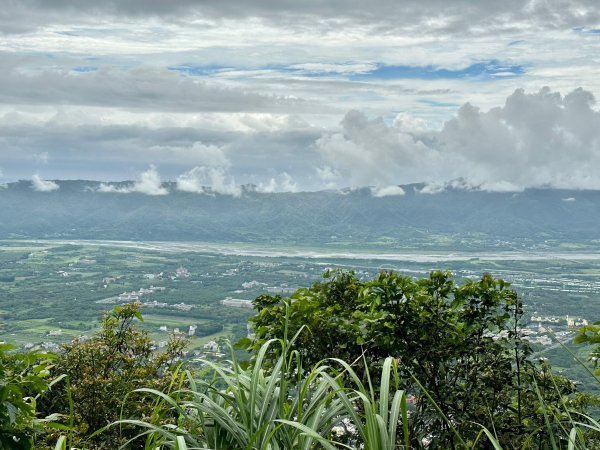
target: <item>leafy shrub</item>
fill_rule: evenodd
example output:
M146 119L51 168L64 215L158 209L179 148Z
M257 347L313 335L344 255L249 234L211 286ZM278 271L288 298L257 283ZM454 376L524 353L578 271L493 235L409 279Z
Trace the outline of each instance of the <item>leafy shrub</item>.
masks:
M116 307L103 317L101 329L98 334L86 340L76 340L64 346L56 361L55 372L66 375L66 381L46 399L44 406L48 410L65 414L70 420L72 445L96 448L115 448L129 438L132 430L110 428L101 433L93 433L122 417L143 417L151 414L153 407L151 396L140 393L124 401L130 392L142 386L168 391L171 381L172 371L182 353L184 342L173 338L163 352L154 351L152 342L147 332L135 327L135 320L143 320L138 305L125 305Z
M37 397L50 388L50 372L55 356L51 354L37 352L17 353L11 352L15 347L8 344L0 344L0 448L13 449L32 449L37 435L41 430L40 423L36 416Z
M369 373L377 374L386 357L397 359L400 381L413 400L409 426L413 447L428 441L428 449L453 449L478 440L483 426L492 431L501 444L513 447L536 438L548 441L549 435L569 435L569 407L584 412L590 402L582 401L573 383L552 373L549 368L542 369L528 359L531 349L521 338L522 305L515 291L505 282L486 274L479 279L457 284L448 272L432 272L428 278L416 279L385 271L372 280L361 281L351 272L335 271L326 274L327 281L296 291L289 299L264 294L253 301L258 313L252 320L256 335L253 342L245 341L254 352L271 339L281 339L288 333L299 333L292 348L300 354L308 367L325 358L340 358L352 364L365 384ZM265 358L277 361L280 354L274 347ZM554 409L552 414L540 414L550 407Z
M242 368L234 358L230 367L209 361L203 361L213 376L197 380L188 372L191 388L168 395L154 390L142 389L138 391L152 393L163 401L162 406L178 416L177 425L159 426L145 421L125 420L120 423L134 424L147 429L147 449L161 445L168 448L180 448L182 440L189 448L294 450L322 448L333 450L339 445L368 450L394 450L399 448L398 435L403 433L407 441L405 422L407 418L406 398L403 391L397 389L396 362L391 358L385 360L380 377L381 385L377 391L371 384L365 386L350 365L340 360L324 361L304 371L298 351L290 351L287 341L270 341L263 344L252 368ZM265 357L272 347L276 347L280 355L272 366L265 364ZM343 380L347 378L354 387L346 387ZM403 432L396 433L399 425Z

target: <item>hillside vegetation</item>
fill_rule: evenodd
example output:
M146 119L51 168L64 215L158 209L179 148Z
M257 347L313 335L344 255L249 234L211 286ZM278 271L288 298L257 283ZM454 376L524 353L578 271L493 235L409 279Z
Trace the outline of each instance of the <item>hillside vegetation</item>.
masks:
M553 372L548 363L530 358L530 350L520 333L521 304L515 292L504 282L487 275L478 280L456 284L447 272L435 272L420 281L385 271L372 280L360 280L348 272L330 272L324 281L286 297L262 295L253 302L258 313L253 320L256 335L238 344L250 348L250 362L238 362L232 348L228 364L207 359L181 365L181 342L174 342L166 353L151 353L148 335L134 324L142 318L136 305L120 306L104 317L100 331L89 340L71 342L57 355L12 353L7 346L0 349L1 388L0 433L4 448L84 448L179 449L194 448L267 450L363 448L373 450L416 449L582 449L599 448L600 427L596 421L598 398L578 391L576 382ZM592 325L582 329L578 340L598 344L600 327Z
M189 240L257 242L320 243L332 242L357 244L382 243L387 247L402 246L431 246L431 236L437 234L453 236L459 239L488 240L487 246L496 246L504 240L536 244L552 241L588 241L600 238L597 225L600 219L600 191L576 191L545 189L532 189L517 193L497 193L450 188L435 194L420 193L423 185L403 186L405 195L378 198L367 188L354 190L289 193L261 193L247 187L239 197L210 193L201 194L180 192L171 184L165 184L170 190L169 195L153 196L136 193L115 193L97 192L98 181L59 181L60 189L52 192L33 192L29 182L23 181L0 187L0 210L12 212L0 218L0 239L15 238L56 238L134 240Z

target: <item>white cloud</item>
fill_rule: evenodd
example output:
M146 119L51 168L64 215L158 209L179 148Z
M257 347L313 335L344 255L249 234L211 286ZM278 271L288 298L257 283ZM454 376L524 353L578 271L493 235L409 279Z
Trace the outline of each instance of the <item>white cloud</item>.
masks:
M148 170L140 174L139 179L134 184L123 187L119 187L111 184L101 183L97 190L98 192L109 193L140 193L152 196L166 195L169 193L168 189L164 188L158 172L155 166L151 165Z
M328 165L337 171L354 186L379 185L385 186L420 181L427 175L425 168L430 168L439 158L435 150L425 145L413 136L385 123L381 118L369 120L364 113L357 111L349 111L342 121L342 129L338 132L326 134L316 143Z
M396 186L392 185L392 186L379 187L375 187L371 188L371 192L373 197L382 198L380 197L396 196L400 196L405 195L405 191L400 186Z
M325 178L337 172L354 186L386 186L425 181L422 193L437 193L447 188L468 189L503 192L519 192L528 187L545 187L587 189L600 189L600 178L596 175L600 170L600 112L594 108L595 100L591 92L579 88L564 96L544 87L536 93L527 93L520 88L508 96L504 105L484 111L466 102L454 117L445 122L441 130L424 129L420 123L404 116L389 125L381 118L369 119L363 112L351 111L343 119L340 131L324 133L317 143L328 170L321 169L318 174Z
M289 192L298 192L299 189L297 184L287 172L283 172L276 177L270 178L268 182L264 183L259 183L256 188L256 191L262 193Z
M445 183L436 183L432 182L430 183L426 183L419 191L418 189L418 193L425 194L437 194L442 192L446 190L447 188L447 184Z
M132 192L136 192L144 194L153 196L164 195L168 195L168 190L162 186L162 184L159 173L155 167L152 164L149 169L141 174L139 180L135 182L132 188Z
M49 192L57 190L61 187L58 184L52 181L48 180L43 180L38 174L34 174L31 178L32 184L32 189L38 192Z
M320 63L304 63L300 64L294 64L289 66L289 68L302 70L311 73L349 73L353 74L358 73L366 73L376 68L376 64L370 63L364 63L352 64L348 63L344 64Z
M316 168L317 174L319 178L320 179L326 182L331 182L336 180L340 178L340 174L334 169L333 169L329 166L322 166L324 167L320 167Z
M525 188L522 186L514 184L508 181L500 180L502 181L495 181L484 183L478 187L481 191L496 192L522 192Z
M323 184L323 188L328 189L334 189L339 187L338 185L341 179L341 175L338 171L334 169L329 166L325 165L325 166L316 168L317 176Z
M132 186L126 187L118 187L114 185L107 183L102 183L97 187L97 192L106 193L128 193L132 192L131 187Z
M588 91L577 89L564 96L547 88L543 88L537 93L527 94L520 88L507 98L505 105L483 112L468 103L461 108L456 117L446 122L442 130L435 135L437 147L443 152L448 166L475 185L490 186L503 182L517 187L537 187L548 186L566 188L600 188L600 180L596 175L600 169L600 112L592 108L595 102L593 95Z
M585 133L573 126L554 124L565 132L536 135L531 115L547 107L527 99L515 109L530 108L522 117L507 110L508 104L491 113L519 86L533 93L546 83L565 94L578 85L600 93L600 77L596 77L600 41L597 34L600 15L596 0L505 0L438 0L365 2L360 0L277 2L271 0L199 2L193 0L153 1L64 1L19 0L7 3L0 11L0 161L12 178L27 178L38 169L51 179L80 178L115 181L144 170L150 162L160 166L163 178L173 180L194 167L222 167L226 175L215 173L212 178L231 176L240 185L261 182L264 190L338 188L349 186L387 186L420 181L441 183L465 176L473 186L492 189L517 189L528 185L598 186L596 157L584 155L586 146L577 144ZM474 112L463 106L455 123L438 132L467 100L477 107ZM560 147L579 149L572 155L553 153ZM294 180L287 183L273 175L285 172ZM496 73L485 72L485 65L496 66ZM348 114L339 128L341 117L348 110L361 111ZM564 114L583 124L571 111ZM547 161L538 161L534 154L544 155Z
M194 168L178 177L176 181L176 185L178 190L186 192L201 193L217 193L225 195L241 196L241 188L237 186L234 179L228 174L224 168L220 167L214 167L200 166Z

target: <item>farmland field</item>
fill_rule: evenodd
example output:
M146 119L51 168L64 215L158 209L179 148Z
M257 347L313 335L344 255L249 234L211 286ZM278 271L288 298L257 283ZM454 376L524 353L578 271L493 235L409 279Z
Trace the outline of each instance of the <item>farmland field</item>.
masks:
M225 337L235 340L247 335L247 321L253 309L224 306L221 301L229 297L249 301L266 292L287 295L298 287L306 287L321 279L325 268L341 268L355 271L363 278L372 277L382 270L393 270L415 277L425 277L430 270L451 270L459 280L477 277L486 272L509 281L525 301L527 326L541 337L535 348L539 353L552 356L560 368L572 366L568 358L557 354L557 344L544 343L543 335L559 333L566 344L574 329L567 327L567 315L579 323L600 319L600 253L573 248L550 252L489 252L485 253L408 251L401 253L364 249L353 252L344 247L326 248L283 246L260 247L255 245L155 242L76 241L1 241L0 249L0 339L28 347L42 345L54 349L75 337L90 335L98 326L102 313L121 303L140 301L145 319L143 325L158 344L176 329L187 336L193 326L189 349L200 350L207 341ZM585 349L577 348L581 355L585 357Z

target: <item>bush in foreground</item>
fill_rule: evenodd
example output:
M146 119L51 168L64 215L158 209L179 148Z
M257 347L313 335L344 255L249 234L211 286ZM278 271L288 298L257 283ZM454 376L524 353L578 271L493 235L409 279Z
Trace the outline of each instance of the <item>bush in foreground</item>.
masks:
M418 279L384 271L372 280L361 281L351 272L335 271L326 274L326 281L295 292L289 299L265 294L253 301L258 313L252 320L257 335L249 347L256 352L269 339L284 339L287 333L299 333L292 347L301 355L306 367L312 367L317 361L336 357L353 364L365 384L369 373L377 374L385 358L392 356L397 360L400 383L414 400L409 422L411 444L416 447L428 441L428 448L451 449L464 444L457 437L475 443L483 426L493 431L499 442L508 448L518 448L532 442L549 442L550 434L558 436L559 441L567 441L570 418L566 409L585 411L591 399L578 395L574 383L529 360L531 349L521 338L522 303L508 283L486 274L479 279L457 284L448 272L432 272L428 278ZM265 357L276 362L280 354L274 346ZM542 415L547 405L553 405L552 414Z
M70 426L69 441L75 447L114 449L127 440L135 431L121 428L110 428L102 433L93 433L120 418L149 416L154 409L153 398L141 393L130 397L124 401L130 392L142 386L168 392L171 387L173 370L185 344L179 340L171 340L165 351L155 352L149 334L135 325L136 320L143 320L138 305L125 305L116 307L104 316L100 332L86 340L76 340L64 346L56 360L54 372L65 376L64 382L55 386L50 395L46 396L42 405L44 413L61 413L66 419L65 425ZM53 442L58 437L50 435L47 442Z
M9 344L0 344L0 449L32 449L41 430L43 421L38 420L36 408L38 397L50 388L51 384L50 370L55 356L51 354L38 352L16 353L11 351L16 347Z

